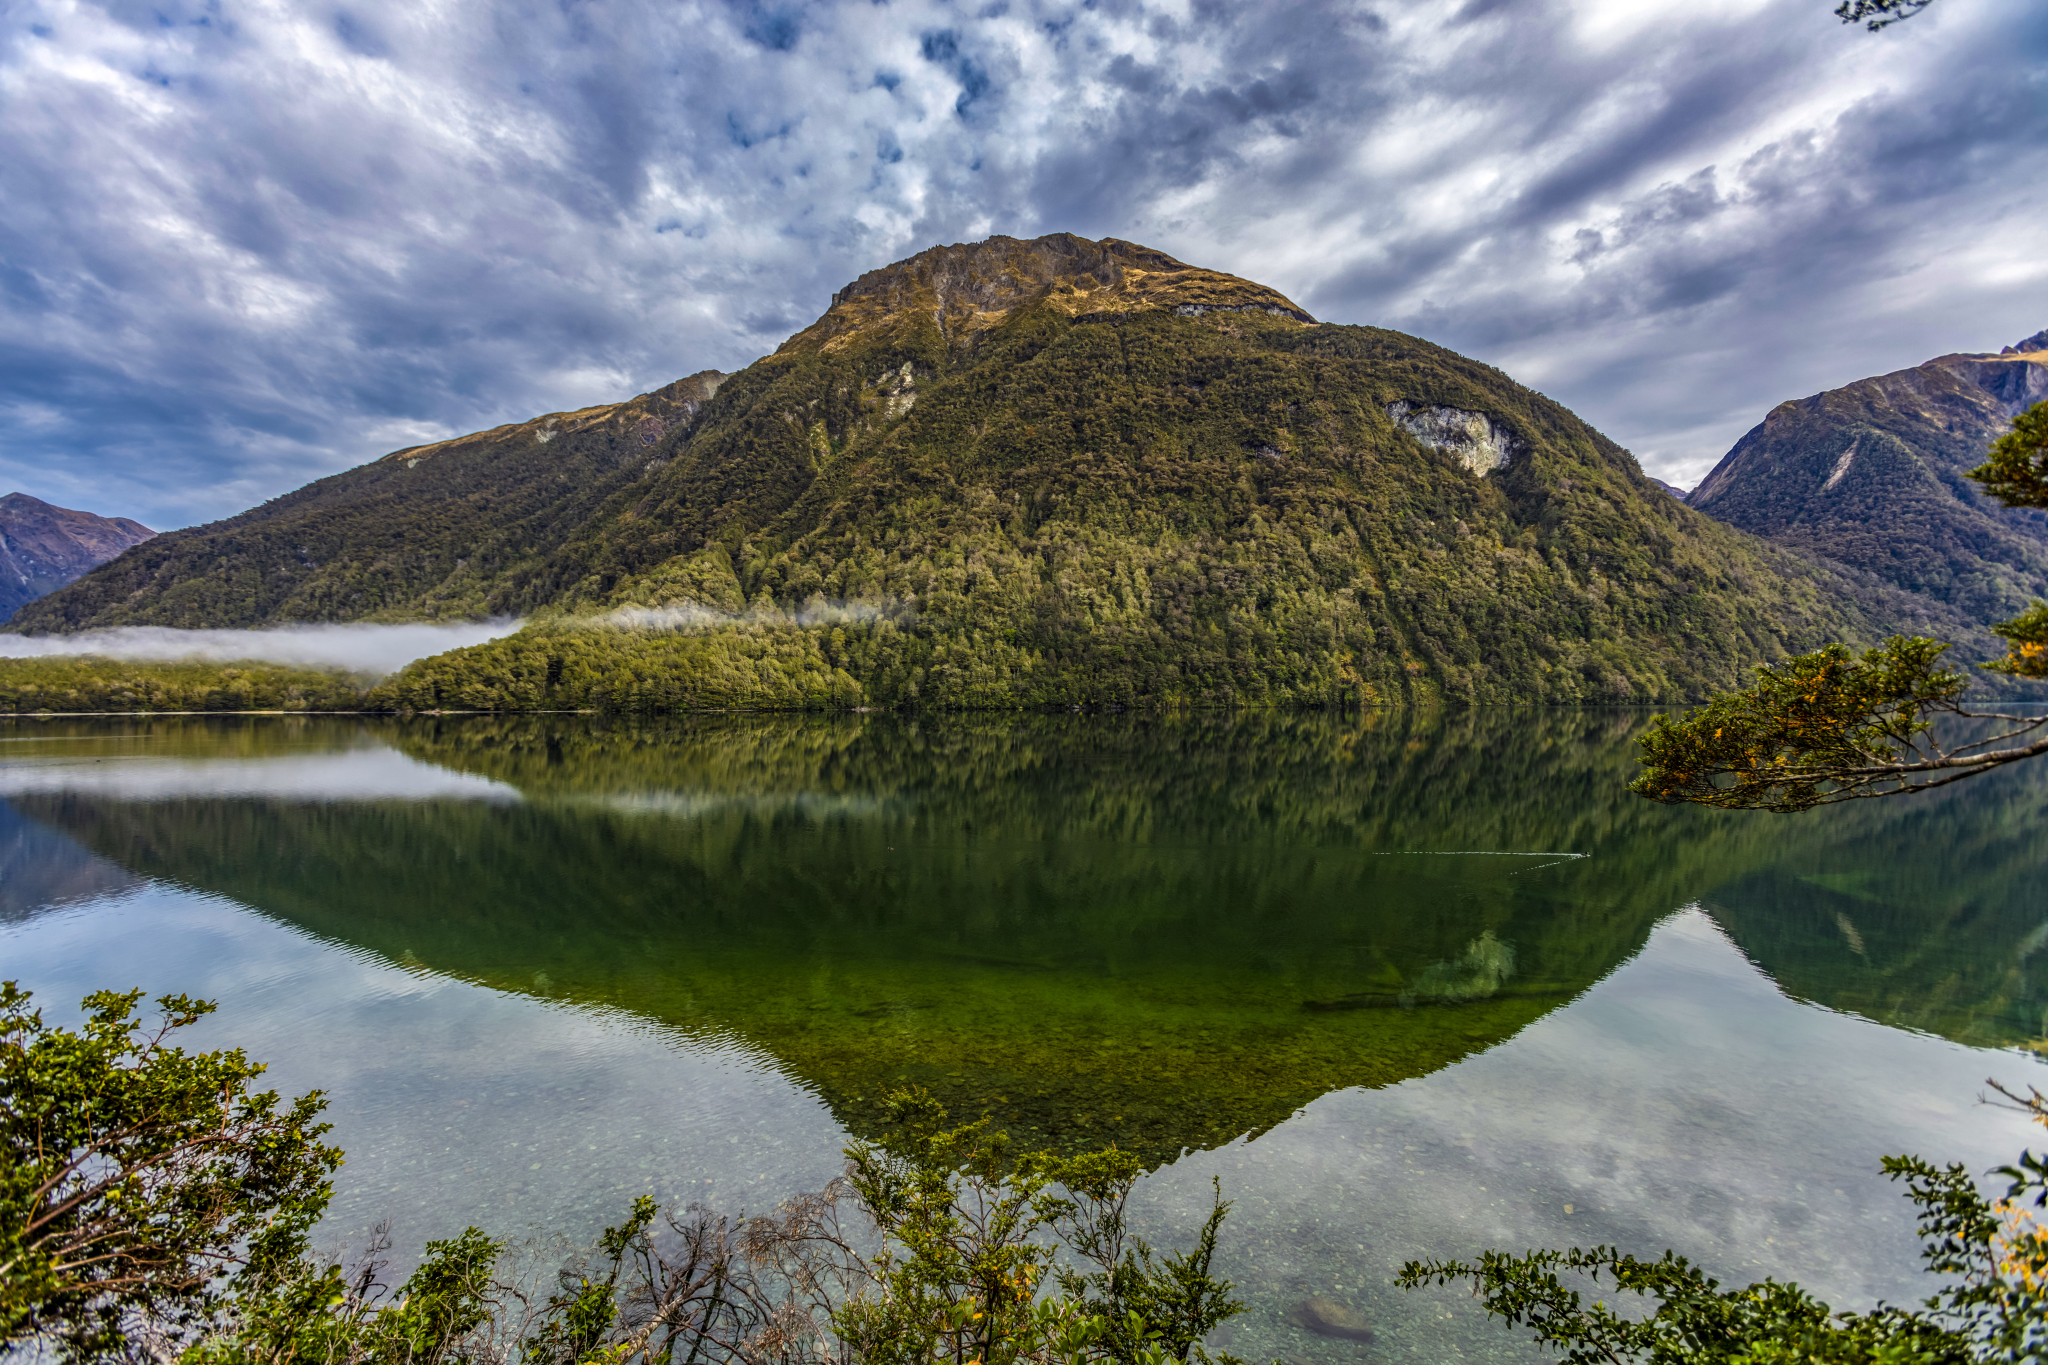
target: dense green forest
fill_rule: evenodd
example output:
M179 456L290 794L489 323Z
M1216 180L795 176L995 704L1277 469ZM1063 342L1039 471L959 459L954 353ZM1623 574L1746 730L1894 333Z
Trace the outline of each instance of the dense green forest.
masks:
M1317 324L1273 291L1122 243L1061 237L936 249L857 280L819 322L740 374L698 385L663 418L605 413L577 430L534 423L379 462L218 526L167 534L24 611L27 630L130 623L218 625L512 610L537 617L526 634L416 664L379 693L381 703L407 707L674 709L745 706L1389 703L1421 698L1569 703L1693 699L1737 684L1749 665L1832 639L1868 640L1896 628L1952 632L1948 608L1760 541L1690 510L1649 483L1630 456L1563 408L1481 363L1386 329ZM1483 470L1454 439L1425 444L1399 416L1420 407L1499 434L1507 463ZM617 614L666 608L680 619Z
M277 710L290 711L354 710L364 706L364 690L373 679L337 671L279 665L253 660L218 662L197 660L137 661L90 655L0 658L0 712L125 712Z

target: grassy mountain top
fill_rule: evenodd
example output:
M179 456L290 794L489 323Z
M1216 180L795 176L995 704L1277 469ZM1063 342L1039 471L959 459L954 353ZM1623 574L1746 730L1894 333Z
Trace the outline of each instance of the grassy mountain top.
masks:
M938 247L864 275L836 294L826 315L785 342L778 352L840 352L880 338L916 336L929 316L941 337L955 344L970 342L1024 307L1041 307L1067 317L1163 308L1189 317L1212 311L1255 311L1308 323L1316 321L1283 294L1241 278L1188 265L1155 250L1113 238L1097 242L1063 233L1028 241L999 236L978 243Z

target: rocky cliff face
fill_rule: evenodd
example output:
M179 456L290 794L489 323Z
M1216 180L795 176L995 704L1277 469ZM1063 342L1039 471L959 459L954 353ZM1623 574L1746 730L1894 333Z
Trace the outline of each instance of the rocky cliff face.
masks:
M89 513L56 507L19 492L0 498L0 623L22 606L65 585L156 533L128 518L106 518Z
M1481 476L1506 467L1523 444L1487 414L1437 405L1415 404L1401 399L1387 406L1388 417L1424 444L1454 455L1472 474Z
M2048 592L2048 514L2007 510L1980 494L1966 476L2015 414L2048 396L2048 332L1994 354L1954 355L1777 406L1732 449L1690 496L1687 504L1758 535L1872 573L1885 582L1935 598L1979 623L2006 618Z

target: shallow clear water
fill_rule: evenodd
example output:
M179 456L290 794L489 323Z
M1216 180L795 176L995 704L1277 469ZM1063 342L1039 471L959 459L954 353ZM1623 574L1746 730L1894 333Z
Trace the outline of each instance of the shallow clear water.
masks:
M1149 1231L1169 1242L1198 1223L1214 1175L1234 1202L1223 1267L1253 1306L1225 1335L1239 1354L1304 1361L1527 1358L1459 1292L1401 1295L1390 1277L1411 1256L1573 1243L1685 1252L1728 1280L1791 1275L1845 1306L1920 1295L1909 1208L1875 1168L1889 1151L1998 1165L2029 1139L2018 1117L1977 1104L1985 1078L2040 1085L2048 911L2037 891L2048 773L2021 768L1926 797L1778 817L1664 809L1625 794L1639 713L1486 712L1456 715L752 719L616 725L581 718L24 720L0 725L0 964L62 1018L88 989L129 985L219 998L205 1039L247 1045L286 1092L323 1087L347 1162L325 1235L342 1247L387 1218L403 1250L464 1226L588 1235L640 1193L754 1209L830 1177L849 1134L876 1135L879 1095L907 1079L1054 1147L1124 1143L1158 1163L1140 1198ZM1309 1336L1283 1314L1312 1293L1353 1305L1379 1328L1371 1347Z

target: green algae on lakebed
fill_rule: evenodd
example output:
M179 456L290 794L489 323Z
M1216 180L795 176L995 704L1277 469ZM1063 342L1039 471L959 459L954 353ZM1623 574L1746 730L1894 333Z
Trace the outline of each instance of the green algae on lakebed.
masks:
M550 977L544 993L571 999L600 999L683 1026L738 1033L816 1089L851 1131L872 1136L885 1130L884 1096L905 1083L925 1086L961 1118L989 1114L1028 1145L1078 1150L1114 1144L1156 1159L1264 1130L1333 1088L1386 1085L1439 1068L1507 1038L1569 996L1562 988L1459 1002L1328 1013L1306 1011L1294 992L1237 990L1215 1001L1195 978L1079 979L1061 973L951 964L816 966L791 983L777 964L720 959L657 988L644 978ZM481 976L486 984L535 992L535 983Z

